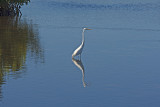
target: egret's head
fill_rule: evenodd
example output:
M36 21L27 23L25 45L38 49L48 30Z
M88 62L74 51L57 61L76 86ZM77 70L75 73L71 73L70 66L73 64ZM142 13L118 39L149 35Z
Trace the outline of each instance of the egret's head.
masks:
M83 28L83 30L91 30L93 29Z

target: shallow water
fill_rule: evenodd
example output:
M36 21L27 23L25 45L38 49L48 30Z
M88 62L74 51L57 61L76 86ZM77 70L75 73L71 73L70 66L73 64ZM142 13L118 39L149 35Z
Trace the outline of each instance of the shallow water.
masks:
M23 16L19 19L13 18L0 17L0 60L1 66L0 71L1 75L0 82L0 107L29 107L27 106L35 107L53 106L64 107L62 106L79 107L83 106L86 107L90 106L97 107L104 107L108 106L113 107L121 106L126 107L144 107L159 107L160 87L160 78L159 80L160 70L160 53L160 20L159 22L160 13L159 2L146 0L147 1L123 2L116 2L114 3L110 1L107 3L103 0L100 2L96 0L92 1L86 1L82 2L78 0L77 2L69 1L64 0L60 2L56 0L48 1L34 0L27 6L22 7ZM81 34L83 26L93 29L85 32L85 46L81 57L81 61L71 58L72 52L81 44Z

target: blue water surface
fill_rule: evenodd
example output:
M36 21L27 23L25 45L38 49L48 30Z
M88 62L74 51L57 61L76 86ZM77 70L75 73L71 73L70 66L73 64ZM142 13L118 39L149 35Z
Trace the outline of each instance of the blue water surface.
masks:
M43 58L37 59L34 57L27 51L25 65L25 72L23 68L17 72L23 72L17 78L17 75L5 75L5 82L1 86L2 97L0 103L0 107L50 107L54 106L59 107L140 107L160 107L159 97L160 99L160 77L159 79L160 71L160 25L160 2L155 0L142 0L140 3L139 0L131 1L116 1L96 0L92 1L82 0L75 1L69 0L70 1L64 0L61 1L57 0L34 0L36 1L31 0L29 5L22 7L22 15L21 20L27 20L37 27L37 31L39 40L43 54ZM81 57L81 61L74 62L71 57L72 53L81 43L82 28L85 27L93 29L85 32L85 46ZM81 65L79 69L75 63Z

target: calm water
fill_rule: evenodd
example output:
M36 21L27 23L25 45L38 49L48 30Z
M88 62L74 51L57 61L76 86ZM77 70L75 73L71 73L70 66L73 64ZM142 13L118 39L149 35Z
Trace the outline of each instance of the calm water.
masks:
M54 106L59 107L110 107L160 107L160 89L160 35L160 2L157 0L143 0L140 2L136 0L134 2L126 0L114 1L110 0L106 2L105 0L84 1L78 0L76 2L64 0L60 1L56 0L34 0L27 6L22 7L23 16L20 18L0 17L0 99L0 107L50 107ZM85 37L86 41L81 60L71 58L72 52L81 44L81 34L83 26L93 29L85 32Z

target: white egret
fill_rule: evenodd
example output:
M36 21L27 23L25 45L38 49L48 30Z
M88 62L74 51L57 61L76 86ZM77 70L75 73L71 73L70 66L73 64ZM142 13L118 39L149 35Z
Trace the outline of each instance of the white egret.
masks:
M84 28L83 27L82 36L82 42L80 46L73 52L72 57L73 59L74 57L75 56L80 55L81 58L81 54L84 46L85 41L84 34L85 30L90 30L92 29Z

